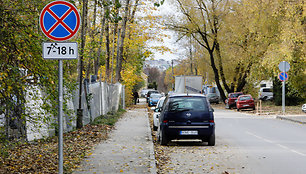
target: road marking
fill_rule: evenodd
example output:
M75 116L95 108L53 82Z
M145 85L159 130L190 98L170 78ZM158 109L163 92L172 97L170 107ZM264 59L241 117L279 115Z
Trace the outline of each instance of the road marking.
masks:
M284 149L292 152L302 156L306 157L306 154L300 152L293 149L291 149L288 147L274 142L270 140L264 138L260 136L254 134L248 131L246 131L246 133L255 137L263 141L276 145Z
M255 137L266 142L273 144L275 144L273 141L266 139L262 137L256 135L252 133L247 131L246 133Z

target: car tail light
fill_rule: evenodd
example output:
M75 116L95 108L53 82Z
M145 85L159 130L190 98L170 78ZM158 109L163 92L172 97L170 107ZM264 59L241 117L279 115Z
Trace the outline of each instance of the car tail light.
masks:
M163 120L163 123L168 123L168 120Z
M214 120L209 120L210 123L214 123Z

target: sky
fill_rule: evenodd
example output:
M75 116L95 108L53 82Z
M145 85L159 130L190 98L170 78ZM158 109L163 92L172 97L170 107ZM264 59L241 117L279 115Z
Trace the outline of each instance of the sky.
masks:
M164 46L168 47L171 51L172 52L165 52L163 53L155 51L151 50L152 51L153 51L153 55L152 57L156 60L163 59L169 61L171 61L173 59L181 59L184 57L184 53L186 50L180 46L181 44L175 41L177 40L176 36L176 33L173 31L165 29L164 31L163 29L163 34L165 34L169 36L170 37L163 37L163 42L151 41L147 42L148 46L148 47L153 46ZM169 0L165 0L164 4L157 8L158 10L153 14L164 16L162 17L166 17L169 15L177 15L176 7Z

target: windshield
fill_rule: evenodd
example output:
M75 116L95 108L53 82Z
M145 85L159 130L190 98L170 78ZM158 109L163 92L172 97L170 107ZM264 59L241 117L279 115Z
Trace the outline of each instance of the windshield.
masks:
M168 111L171 112L188 111L208 111L208 105L206 99L202 97L174 97L176 98L171 98L170 101Z
M206 97L213 97L217 95L214 93L210 93L206 95L208 96Z
M244 97L240 97L240 101L251 100L251 97L249 96L242 96Z
M231 98L237 98L241 95L243 94L239 93L237 94L231 94Z
M159 98L163 96L161 94L157 94L153 93L149 96L152 98Z

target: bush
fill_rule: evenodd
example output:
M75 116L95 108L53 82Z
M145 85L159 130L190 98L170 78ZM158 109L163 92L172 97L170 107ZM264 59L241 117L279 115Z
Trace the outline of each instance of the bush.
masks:
M285 105L288 106L294 106L298 105L304 101L304 100L301 96L294 88L290 86L290 82L287 81L285 85ZM275 78L273 81L273 92L274 102L276 106L278 106L282 105L282 83L279 79Z

